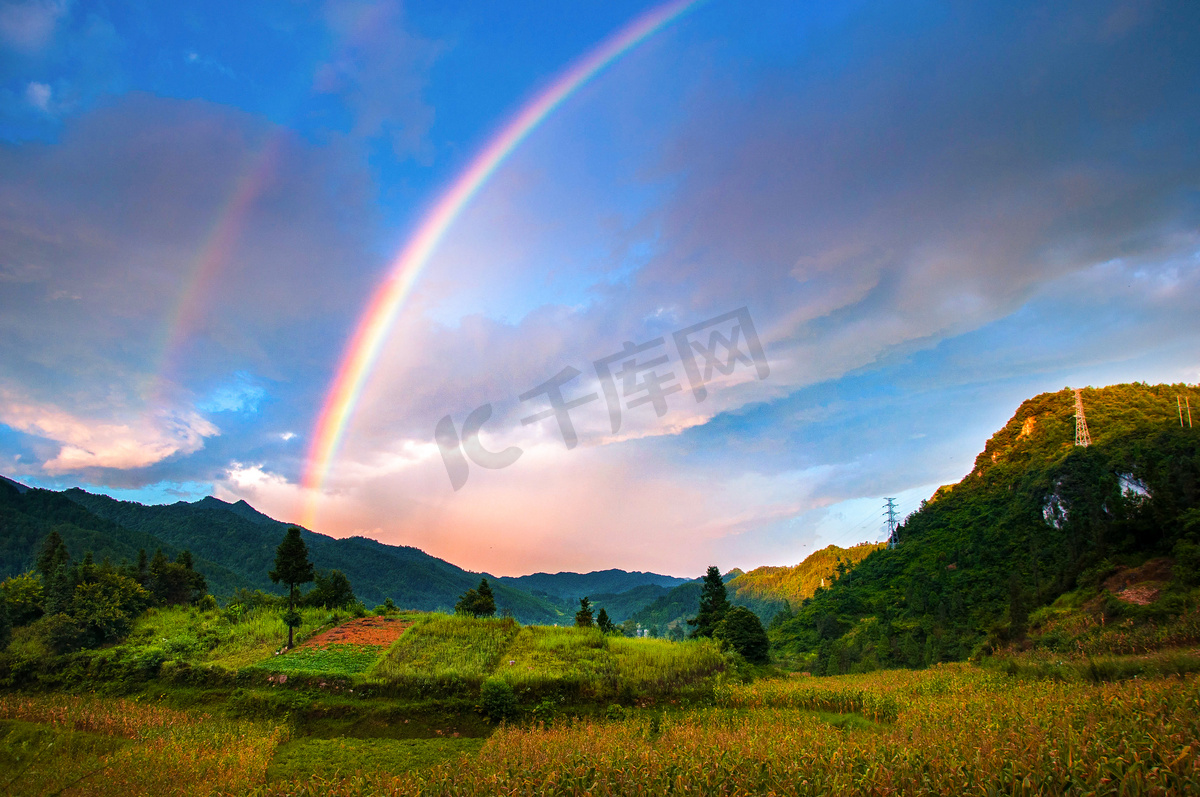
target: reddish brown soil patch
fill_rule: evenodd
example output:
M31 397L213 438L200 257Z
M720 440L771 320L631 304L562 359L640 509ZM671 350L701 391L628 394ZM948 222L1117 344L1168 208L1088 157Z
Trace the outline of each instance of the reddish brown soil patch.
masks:
M305 641L298 648L318 648L336 644L389 646L413 623L394 618L378 617L365 617L346 622Z
M1124 568L1104 581L1104 587L1115 594L1133 585L1145 582L1166 582L1170 580L1172 574L1173 560L1166 558L1157 558L1149 561L1139 567L1128 569Z
M1139 585L1128 587L1115 595L1117 598L1126 602L1142 606L1152 604L1159 596L1162 590L1151 584L1139 584Z

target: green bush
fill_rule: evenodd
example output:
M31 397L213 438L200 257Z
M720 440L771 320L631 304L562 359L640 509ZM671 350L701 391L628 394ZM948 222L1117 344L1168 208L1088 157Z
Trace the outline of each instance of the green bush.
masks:
M480 710L491 720L497 722L512 718L516 715L518 708L517 698L510 684L501 678L491 677L484 681L481 690Z
M713 635L724 646L738 653L748 661L757 664L765 664L769 662L769 642L766 632L757 616L745 607L735 606L726 611L724 618L716 625Z

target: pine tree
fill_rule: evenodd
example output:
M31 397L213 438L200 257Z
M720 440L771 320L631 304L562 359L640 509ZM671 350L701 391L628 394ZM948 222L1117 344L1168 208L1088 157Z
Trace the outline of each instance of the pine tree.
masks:
M476 617L491 617L495 615L496 609L496 605L493 592L485 577L477 588L477 594L476 607L474 613Z
M617 629L616 625L612 622L605 608L601 607L597 616L596 621L597 626L601 632L607 634L615 632Z
M715 566L709 566L703 580L697 617L688 620L688 625L693 626L692 637L712 637L717 626L724 617L730 606L725 586L719 569Z
M64 541L57 531L52 531L44 541L38 557L36 565L43 578L45 606L45 615L51 615L69 612L75 586L71 576L71 560Z
M575 616L575 622L577 627L584 627L589 628L594 626L593 615L588 596L580 599L580 607Z
M299 614L295 611L297 585L313 581L315 574L313 564L309 561L307 548L297 527L289 527L283 540L277 548L274 568L268 574L273 583L286 583L289 588L289 608L283 619L288 623L288 648L293 647L294 629L299 623Z

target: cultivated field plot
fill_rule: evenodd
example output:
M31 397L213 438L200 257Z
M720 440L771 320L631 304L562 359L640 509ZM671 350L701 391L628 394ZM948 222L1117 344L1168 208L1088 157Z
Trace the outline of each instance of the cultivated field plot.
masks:
M226 720L128 700L63 695L0 695L0 792L9 795L188 795L243 794L261 786L277 745L288 737L286 727L276 724Z
M266 659L258 664L260 668L280 672L319 673L335 675L354 675L365 673L412 624L411 620L387 617L365 617L346 622L312 637L285 654Z
M758 794L841 795L1171 795L1200 793L1200 684L1195 677L1142 679L1110 684L1027 681L956 664L917 672L886 671L860 676L785 679L722 689L721 707L681 711L635 711L616 721L583 720L546 727L501 726L476 754L405 776L359 772L353 778L318 776L268 783L265 794L358 795L362 794L425 795L517 794L558 795ZM840 713L857 707L878 718Z

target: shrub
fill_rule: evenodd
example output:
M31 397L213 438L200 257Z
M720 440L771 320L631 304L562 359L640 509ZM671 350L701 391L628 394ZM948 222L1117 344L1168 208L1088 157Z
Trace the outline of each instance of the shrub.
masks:
M729 609L714 631L713 636L726 647L735 651L752 663L765 664L769 662L769 642L766 632L757 616L745 607L736 606Z
M497 722L512 718L517 713L518 705L516 696L510 684L501 678L491 677L484 681L481 690L480 710L491 720Z

